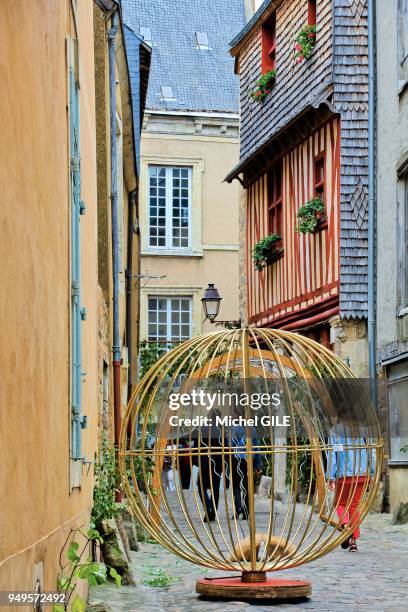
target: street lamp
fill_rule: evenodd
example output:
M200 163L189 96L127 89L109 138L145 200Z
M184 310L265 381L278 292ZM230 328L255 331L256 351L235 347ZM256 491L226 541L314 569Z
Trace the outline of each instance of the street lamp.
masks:
M220 304L222 299L217 289L213 283L209 283L207 287L201 300L203 307L205 315L205 319L208 319L213 324L219 312Z
M203 297L201 299L205 316L205 320L209 320L213 325L226 327L227 329L241 328L241 320L217 321L215 320L219 314L220 303L222 299L214 283L209 283L207 288L205 289Z

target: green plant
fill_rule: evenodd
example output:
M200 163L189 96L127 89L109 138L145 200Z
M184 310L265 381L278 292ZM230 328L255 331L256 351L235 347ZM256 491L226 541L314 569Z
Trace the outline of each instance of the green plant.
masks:
M140 372L140 378L142 378L153 365L162 357L164 353L167 349L171 348L171 345L168 345L150 342L144 340L139 343Z
M115 582L118 588L121 584L121 578L114 568L110 567L103 563L93 561L92 556L85 556L92 542L97 541L101 542L103 541L92 522L90 528L86 533L81 527L75 530L71 529L60 553L60 557L59 561L60 571L57 578L57 590L65 594L65 600L64 604L57 604L53 606L53 612L63 612L69 609L73 612L85 612L86 608L86 601L82 599L76 591L76 587L79 580L86 580L89 586L94 586L105 583L108 579L108 574ZM81 546L77 540L78 535L82 536Z
M141 491L146 492L145 481L145 473L147 480L151 480L150 479L154 471L155 461L153 457L147 454L145 454L143 458L139 455L133 456L134 457L126 456L126 469L129 482L133 482L133 475L131 467L131 460L133 463L133 468L138 486ZM155 493L150 486L150 490L154 495ZM138 446L140 447L140 443Z
M296 230L304 234L314 232L318 223L318 214L324 214L324 205L322 200L319 196L308 201L302 206L298 209L297 215L298 223L296 227Z
M165 572L160 568L149 567L146 572L146 576L143 582L143 584L147 586L161 588L165 588L169 586L179 579L172 577Z
M313 493L315 484L315 474L312 461L312 455L309 449L303 450L301 446L306 446L310 445L310 441L307 438L298 436L296 440L296 444L298 448L295 456L295 452L288 452L286 463L286 473L285 484L289 487L296 487L300 485L299 493L302 492L306 493L310 486L311 493ZM296 456L296 467L297 482L292 481L294 469L294 462Z
M276 70L272 69L264 74L257 80L255 84L255 88L250 94L253 101L260 102L264 100L267 95L269 95L274 84L276 77Z
M300 31L296 38L295 47L295 59L298 64L309 58L312 53L316 40L316 25L305 25Z
M114 446L110 445L108 439L104 436L101 443L100 461L96 461L94 465L95 484L93 495L93 502L92 517L95 524L98 525L102 520L116 517L121 507L115 500L115 495L118 484L118 476Z
M266 266L269 261L273 260L274 255L279 252L278 247L282 239L280 235L276 233L272 233L261 240L255 244L253 251L253 258L255 267L258 271L262 271Z

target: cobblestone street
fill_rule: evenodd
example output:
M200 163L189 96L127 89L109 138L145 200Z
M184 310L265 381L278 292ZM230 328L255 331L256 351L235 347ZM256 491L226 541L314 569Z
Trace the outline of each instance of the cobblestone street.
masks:
M92 590L90 603L104 602L115 612L145 611L165 612L208 611L219 610L225 612L232 612L238 609L264 610L272 608L327 611L354 610L401 612L408 610L408 578L405 561L408 557L408 526L391 526L391 515L370 514L364 522L358 553L354 554L339 548L333 552L305 566L285 571L282 577L311 580L313 590L311 599L294 603L261 602L262 604L243 602L216 602L198 597L195 592L195 581L198 577L218 575L217 573L191 564L175 557L157 544L141 544L140 553L133 553L133 569L137 583L137 587L122 587L117 590L112 583ZM155 575L158 569L172 579L172 583L166 588L151 587L143 584Z

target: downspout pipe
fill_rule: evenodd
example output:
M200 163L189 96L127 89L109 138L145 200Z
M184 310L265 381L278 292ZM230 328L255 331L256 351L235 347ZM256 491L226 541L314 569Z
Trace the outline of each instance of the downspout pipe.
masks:
M375 149L376 143L375 131L376 127L376 77L375 54L375 0L368 0L368 339L369 361L370 394L373 406L377 409L377 383L376 360L376 242L376 192L375 175L376 153Z
M118 29L118 15L116 10L111 17L111 27L108 33L109 80L110 131L110 140L111 210L112 254L113 298L113 342L112 346L113 362L114 411L114 435L115 447L119 445L121 422L121 352L119 322L119 234L118 211L117 172L116 114L116 36Z
M132 290L133 268L133 249L134 242L133 237L137 230L134 226L134 214L137 198L138 190L137 188L129 194L128 205L128 223L127 246L127 259L126 278L127 282L126 287L126 337L128 349L128 362L129 366L128 371L128 401L130 400L133 384L132 372L133 360L133 345L132 312Z

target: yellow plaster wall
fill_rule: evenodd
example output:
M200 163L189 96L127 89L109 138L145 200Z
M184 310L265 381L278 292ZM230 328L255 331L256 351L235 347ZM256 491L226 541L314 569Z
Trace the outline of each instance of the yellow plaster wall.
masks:
M167 274L166 278L159 280L142 281L141 300L141 325L140 336L143 340L147 334L147 296L156 294L169 295L193 295L193 335L215 329L209 322L203 323L203 313L200 299L209 282L215 283L222 297L219 320L239 319L239 248L238 225L240 186L236 180L231 185L223 182L230 169L239 161L239 142L234 138L187 135L151 134L145 132L142 136L141 156L142 162L140 202L142 249L141 274L154 275ZM148 163L181 164L193 166L192 207L192 249L194 256L159 256L148 253L147 167Z
M28 3L24 0L3 0L0 24L0 70L4 95L0 99L0 180L2 196L1 216L2 238L0 245L3 296L0 302L0 369L3 375L0 390L0 477L2 496L0 511L0 589L31 589L34 578L34 564L43 562L43 588L54 589L59 549L70 526L86 522L92 502L92 471L83 470L80 489L70 490L69 444L70 440L70 356L69 337L70 315L70 218L69 179L67 36L76 37L70 0L51 2L44 0ZM86 373L83 389L83 412L88 415L88 428L83 435L83 450L88 459L93 459L97 437L97 284L96 171L93 31L93 2L89 0L78 3L76 16L79 42L82 197L87 206L87 213L81 220L82 246L82 302L89 314L83 325L83 368Z

